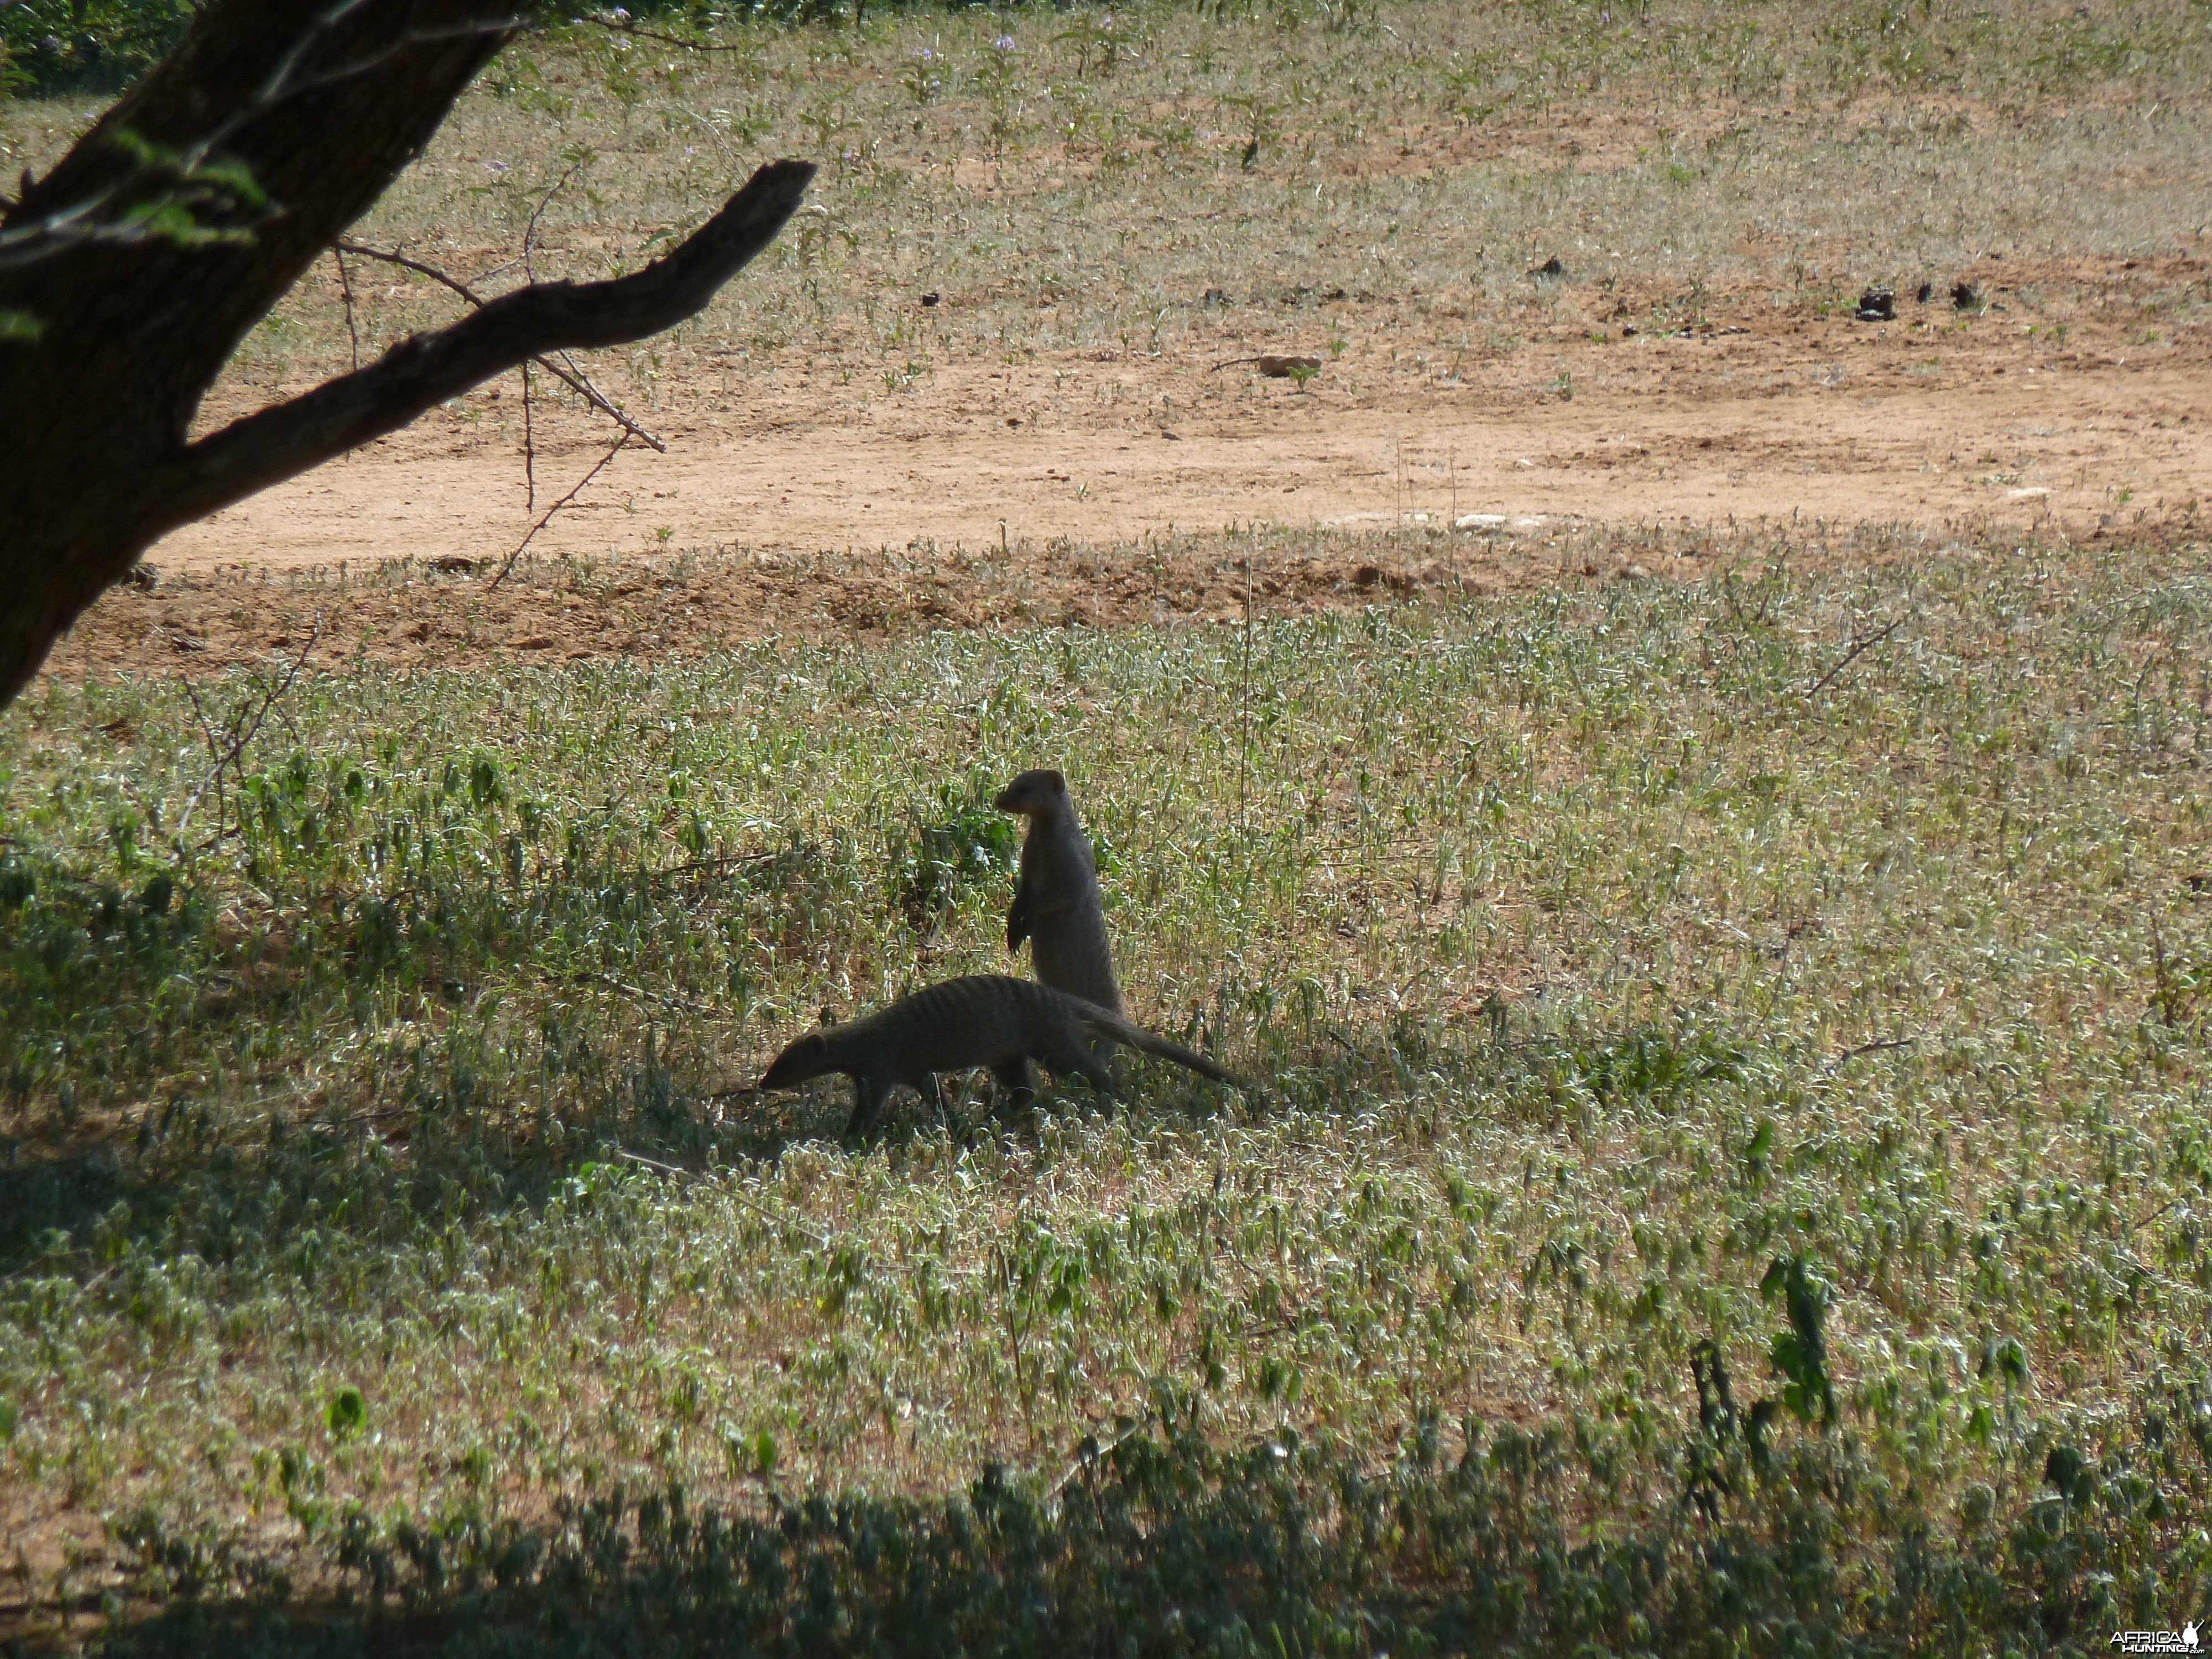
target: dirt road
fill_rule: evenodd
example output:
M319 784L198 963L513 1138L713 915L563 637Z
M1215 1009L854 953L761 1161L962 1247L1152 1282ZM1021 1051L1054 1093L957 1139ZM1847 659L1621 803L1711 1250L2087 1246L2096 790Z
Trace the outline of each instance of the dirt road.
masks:
M787 353L763 371L708 361L672 364L640 416L669 448L626 450L538 534L532 550L605 556L711 547L803 552L1114 543L1245 522L1354 528L1488 513L1508 521L1713 523L1800 516L1898 524L2051 520L2077 537L2212 497L2212 341L2196 330L2148 342L2089 323L2051 334L1998 310L1969 317L1905 300L1892 324L1784 315L1747 295L1690 337L1567 330L1484 355L1438 341L1432 355L1364 347L1358 330L1304 390L1251 370L1116 352L1000 363L950 363L901 385ZM372 562L397 556L501 557L605 450L604 429L572 413L537 413L536 511L526 506L519 395L512 376L370 447L168 538L151 560L163 572ZM1323 320L1256 321L1255 349L1314 349Z

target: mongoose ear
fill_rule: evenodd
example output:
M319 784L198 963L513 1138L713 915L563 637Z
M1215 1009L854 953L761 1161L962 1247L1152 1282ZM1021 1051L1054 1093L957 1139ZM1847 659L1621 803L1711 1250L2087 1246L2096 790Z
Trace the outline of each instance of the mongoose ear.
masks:
M1056 793L1066 793L1066 783L1062 774L1055 769L1046 770L1043 775L1048 787Z
M826 1052L826 1041L818 1032L808 1036L804 1041L805 1049L810 1057L817 1056Z

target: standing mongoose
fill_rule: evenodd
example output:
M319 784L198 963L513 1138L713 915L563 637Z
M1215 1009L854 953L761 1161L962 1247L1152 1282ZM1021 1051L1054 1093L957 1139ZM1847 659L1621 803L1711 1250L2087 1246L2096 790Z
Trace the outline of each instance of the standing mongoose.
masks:
M1171 1060L1212 1079L1249 1091L1251 1085L1206 1057L1132 1025L1117 1013L1031 981L1003 975L960 977L919 990L861 1019L811 1030L782 1050L760 1079L762 1090L791 1087L836 1072L853 1077L855 1104L844 1132L850 1138L872 1127L891 1089L902 1084L921 1092L934 1073L988 1067L1022 1108L1035 1098L1029 1062L1036 1060L1059 1078L1081 1073L1103 1093L1113 1093L1111 1071L1091 1051L1093 1041L1108 1039Z
M1091 845L1079 824L1063 775L1058 770L1039 769L1023 771L994 799L995 808L1028 817L1030 825L1022 848L1015 896L1007 915L1007 949L1017 952L1025 937L1030 940L1033 969L1038 982L1118 1013L1123 1006L1116 982Z

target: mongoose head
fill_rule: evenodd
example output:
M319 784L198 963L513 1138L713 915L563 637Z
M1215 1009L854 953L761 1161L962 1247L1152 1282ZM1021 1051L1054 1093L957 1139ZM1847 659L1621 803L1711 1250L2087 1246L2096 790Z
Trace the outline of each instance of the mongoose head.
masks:
M1031 769L1020 774L994 798L994 805L999 811L1015 814L1040 815L1066 810L1067 793L1064 776L1057 769Z
M763 1090L795 1087L836 1070L830 1056L829 1042L819 1029L793 1042L781 1051L763 1074L758 1087Z

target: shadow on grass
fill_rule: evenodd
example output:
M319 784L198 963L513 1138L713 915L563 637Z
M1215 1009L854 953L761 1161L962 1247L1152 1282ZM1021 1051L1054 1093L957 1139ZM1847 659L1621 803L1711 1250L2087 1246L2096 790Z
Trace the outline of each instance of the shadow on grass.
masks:
M673 1175L775 1163L795 1145L900 1149L941 1131L968 1145L995 1133L1033 1133L1036 1119L1010 1112L990 1090L948 1086L946 1110L902 1091L883 1126L859 1144L841 1139L850 1097L841 1078L796 1093L730 1098L685 1092L647 1048L641 1060L604 1063L580 1102L572 1092L562 1115L504 1122L470 1104L465 1079L433 1071L373 1112L291 1119L275 1113L243 1126L234 1113L181 1097L148 1109L106 1136L87 1131L60 1145L0 1137L0 1279L27 1273L92 1273L132 1247L224 1266L276 1261L303 1230L340 1232L362 1243L393 1243L512 1208L538 1208L591 1165L628 1160ZM1039 1115L1101 1109L1163 1117L1212 1110L1217 1092L1194 1086L1105 1103L1082 1085L1039 1092Z
M250 1139L187 1103L148 1112L136 1129L112 1139L82 1138L58 1148L15 1143L0 1162L0 1279L47 1265L64 1272L137 1243L219 1265L276 1256L300 1228L337 1229L363 1241L396 1241L435 1226L518 1206L538 1207L584 1166L634 1152L660 1168L685 1169L775 1158L816 1133L781 1115L768 1122L715 1122L707 1102L678 1095L661 1072L630 1066L592 1109L539 1124L499 1126L437 1098L381 1115L372 1133L357 1122L271 1118Z
M2098 1644L2185 1551L2181 1528L2153 1531L2085 1487L2009 1520L1983 1514L1959 1531L1883 1506L1844 1439L1808 1437L1752 1468L1690 1457L1709 1485L1640 1505L1633 1531L1589 1527L1589 1478L1565 1432L1462 1430L1459 1455L1440 1455L1436 1421L1424 1419L1402 1463L1374 1474L1291 1435L1226 1453L1188 1433L1138 1433L1085 1457L1055 1490L1029 1490L994 1468L965 1493L935 1501L843 1497L770 1498L751 1515L688 1504L680 1491L579 1503L544 1531L465 1516L388 1524L355 1516L324 1539L323 1589L308 1599L283 1583L225 1601L195 1578L194 1552L171 1540L141 1539L150 1565L172 1563L169 1605L106 1636L110 1655L343 1656L378 1654L1236 1655L1488 1652L1826 1654L1984 1650L2034 1653Z
M0 1138L0 1279L30 1272L90 1275L135 1247L226 1267L276 1262L305 1230L387 1245L493 1213L541 1206L587 1166L629 1158L672 1175L775 1163L794 1145L840 1145L850 1085L833 1078L793 1094L709 1096L684 1090L648 1042L632 1058L599 1054L571 1078L562 1112L520 1121L481 1109L464 1064L428 1065L368 1109L293 1119L274 1110L243 1123L237 1111L179 1095L100 1135L88 1129L58 1146ZM1035 1116L1007 1111L984 1075L947 1081L945 1108L902 1090L883 1126L860 1145L893 1152L941 1132L969 1146L988 1134L1030 1135L1043 1119L1105 1110L1147 1122L1198 1121L1225 1108L1261 1116L1291 1109L1325 1113L1393 1101L1413 1120L1436 1109L1419 1098L1440 1081L1451 1091L1478 1091L1513 1120L1551 1126L1625 1100L1658 1100L1744 1076L1745 1051L1695 1027L1581 1030L1504 1015L1475 1036L1406 1018L1352 1040L1333 1029L1275 1023L1255 1033L1249 1067L1269 1085L1261 1095L1240 1100L1169 1065L1130 1055L1119 1099L1103 1099L1079 1079L1040 1092Z
M389 991L433 1004L530 949L512 904L471 904L442 891L341 907L321 924L305 915L289 942L225 940L203 902L158 875L137 890L82 878L46 860L0 854L0 1280L26 1272L89 1274L136 1244L222 1265L274 1256L303 1224L388 1243L417 1228L544 1202L585 1166L631 1154L665 1170L776 1162L794 1143L836 1139L849 1108L842 1079L799 1095L711 1094L672 1069L653 1039L665 1010L611 1024L540 1011L543 1072L514 1075L512 1054L497 1090L483 1085L490 1058L460 1043L426 1041L334 1105L242 1097L219 1080L235 1054L299 1048L302 1029L333 1042L363 1027L362 1006ZM948 1115L903 1095L872 1146L896 1147L940 1128L963 1140L1017 1124L970 1091ZM808 861L784 850L746 860L746 882L778 893ZM667 884L659 874L603 883L589 902L637 906ZM1042 1099L1046 1113L1098 1105L1080 1088ZM578 895L549 887L539 908L556 911ZM1188 1095L1163 1092L1158 1110L1192 1109Z

